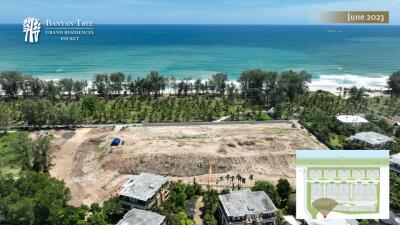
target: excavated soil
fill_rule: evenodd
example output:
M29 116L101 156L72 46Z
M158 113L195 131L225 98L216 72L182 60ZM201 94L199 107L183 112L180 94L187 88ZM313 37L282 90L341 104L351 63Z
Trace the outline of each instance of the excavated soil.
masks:
M266 180L274 182L281 178L286 178L294 185L295 149L328 149L304 130L293 128L291 124L281 124L252 124L222 125L130 127L121 132L119 126L113 130L106 128L84 128L76 130L73 135L64 133L72 131L51 131L56 138L53 142L53 160L54 166L50 174L63 180L71 190L72 199L70 203L74 205L89 204L96 202L100 203L116 192L120 184L129 177L144 172L148 172L167 176L172 180L181 180L185 182L192 182L195 177L197 183L208 185L208 174L210 163L212 168L211 185L217 188L223 188L231 185L230 181L216 181L228 174L232 176L238 174L247 179L245 186L252 186L255 180ZM112 138L121 138L125 144L115 147L109 148ZM251 174L255 179L248 179Z

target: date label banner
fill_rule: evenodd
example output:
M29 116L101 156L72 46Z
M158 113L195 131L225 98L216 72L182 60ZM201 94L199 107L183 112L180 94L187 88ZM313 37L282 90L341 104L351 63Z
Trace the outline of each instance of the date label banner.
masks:
M327 12L323 13L321 17L321 21L327 23L338 23L361 24L388 24L389 22L389 12L387 11L336 11L332 12Z

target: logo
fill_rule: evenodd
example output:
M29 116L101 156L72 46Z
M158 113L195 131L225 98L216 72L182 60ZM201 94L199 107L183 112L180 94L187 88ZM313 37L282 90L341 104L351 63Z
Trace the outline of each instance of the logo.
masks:
M25 42L33 43L37 43L39 40L39 34L41 29L41 25L39 19L32 17L28 18L26 18L23 23L23 32L25 32Z
M42 30L42 36L44 35L45 39L57 39L63 41L78 41L82 38L95 35L95 27L94 23L90 20L82 19L60 20L50 19L41 20L35 17L28 17L24 19L23 26L23 31L25 34L25 43L35 43L39 42L39 35ZM40 21L45 21L42 25Z

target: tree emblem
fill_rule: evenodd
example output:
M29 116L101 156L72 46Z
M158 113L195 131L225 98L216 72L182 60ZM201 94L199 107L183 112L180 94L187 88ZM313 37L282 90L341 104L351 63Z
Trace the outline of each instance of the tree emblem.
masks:
M27 18L24 20L23 27L23 32L25 32L25 42L34 43L38 42L39 40L39 35L41 27L41 25L39 19L33 17L31 18Z

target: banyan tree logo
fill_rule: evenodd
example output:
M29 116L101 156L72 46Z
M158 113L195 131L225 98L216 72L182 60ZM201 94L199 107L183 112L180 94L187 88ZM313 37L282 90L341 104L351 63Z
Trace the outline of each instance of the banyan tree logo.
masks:
M26 18L23 23L23 32L25 32L25 42L33 43L37 43L39 40L39 35L41 28L40 20L36 18L32 17L28 18Z
M82 38L95 35L95 27L94 23L90 20L84 19L69 19L65 20L49 19L49 18L41 20L37 18L33 17L27 17L23 23L23 31L25 34L25 42L30 43L35 43L39 42L39 35L42 31L42 40L57 39L63 41L78 41ZM42 25L40 21L44 22Z

